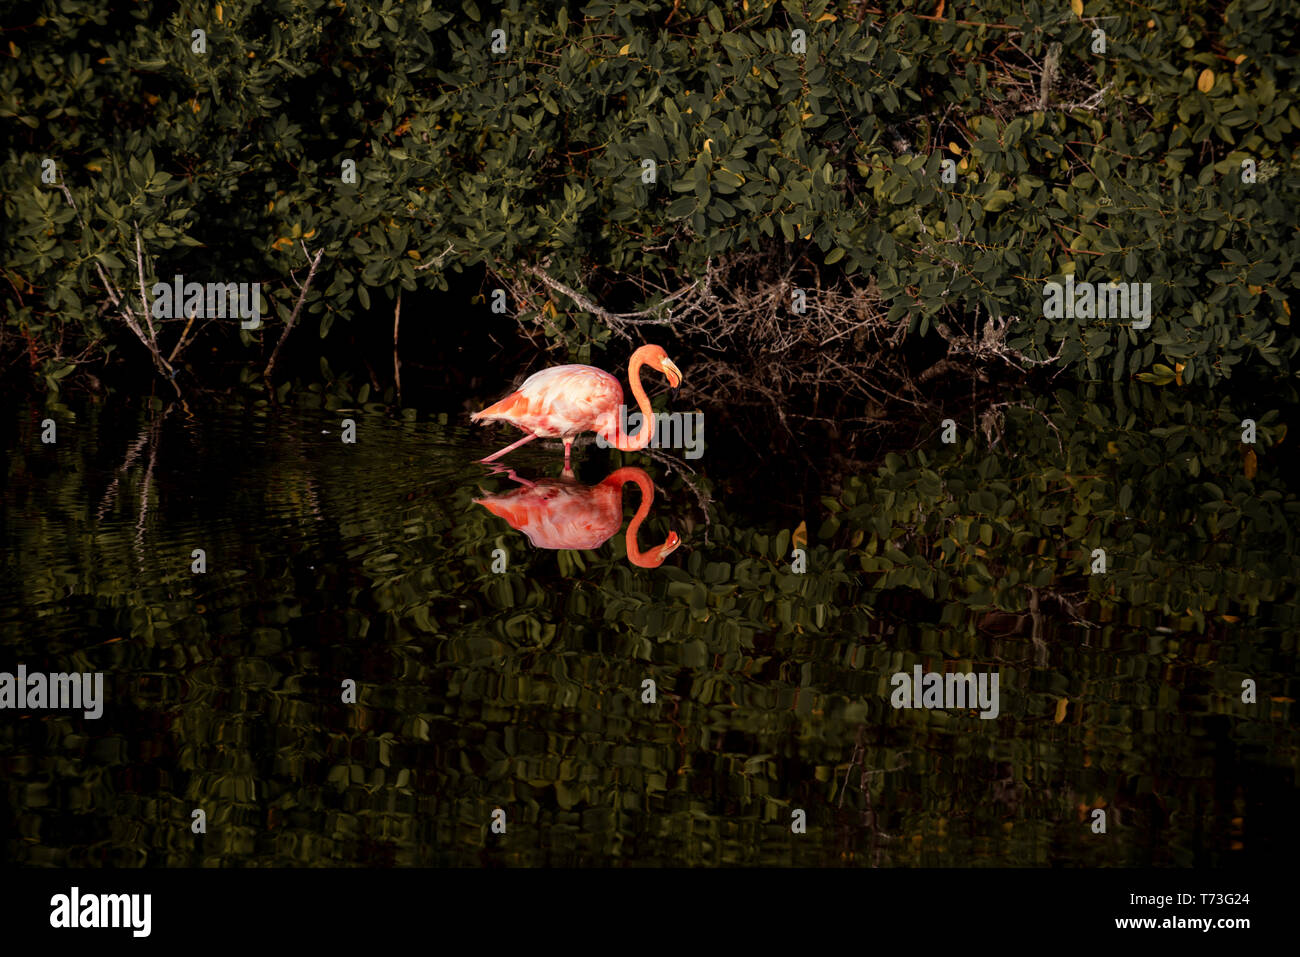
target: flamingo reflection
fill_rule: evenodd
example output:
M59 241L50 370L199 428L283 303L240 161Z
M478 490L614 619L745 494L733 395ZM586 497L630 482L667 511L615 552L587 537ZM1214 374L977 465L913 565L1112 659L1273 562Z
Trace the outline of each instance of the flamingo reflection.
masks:
M676 532L671 532L663 544L642 553L637 543L637 534L650 509L654 495L653 483L645 471L636 467L622 467L597 485L585 486L576 481L567 469L559 479L545 479L534 482L519 478L512 470L507 475L522 486L507 492L474 500L527 536L535 547L547 549L596 549L612 537L622 525L622 488L628 482L636 483L641 493L641 502L627 529L626 548L629 562L640 567L656 568L681 544Z

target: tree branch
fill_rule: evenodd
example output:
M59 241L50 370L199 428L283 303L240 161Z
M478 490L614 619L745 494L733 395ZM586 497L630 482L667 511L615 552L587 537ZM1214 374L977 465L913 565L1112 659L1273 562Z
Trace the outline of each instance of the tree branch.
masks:
M318 251L313 260L305 283L301 286L300 293L292 313L263 373L264 378L269 379L274 367L281 349L293 328L297 320L307 293L324 252L324 247Z

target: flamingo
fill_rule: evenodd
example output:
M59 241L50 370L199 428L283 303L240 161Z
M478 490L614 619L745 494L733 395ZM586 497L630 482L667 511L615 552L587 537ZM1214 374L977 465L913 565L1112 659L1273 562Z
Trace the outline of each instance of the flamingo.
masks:
M637 484L641 492L641 502L628 527L625 540L628 560L639 567L656 568L681 544L676 532L670 532L663 544L644 553L638 548L637 535L641 524L648 515L654 495L653 483L645 471L635 467L622 467L595 486L585 486L566 476L555 480L527 481L510 474L522 487L502 494L474 500L527 536L534 547L550 549L593 549L599 547L616 533L622 524L622 488L628 481Z
M619 410L623 402L623 388L613 375L592 366L574 364L551 367L533 374L512 394L471 416L473 422L506 421L531 434L481 460L486 464L536 438L563 438L566 471L570 469L571 448L576 436L582 432L596 431L611 445L623 451L637 451L647 446L653 438L654 416L646 393L640 382L640 368L647 364L664 374L672 388L677 388L682 380L682 373L667 356L664 349L656 345L643 345L630 357L628 374L632 392L642 415L643 425L634 437L628 437L621 427Z

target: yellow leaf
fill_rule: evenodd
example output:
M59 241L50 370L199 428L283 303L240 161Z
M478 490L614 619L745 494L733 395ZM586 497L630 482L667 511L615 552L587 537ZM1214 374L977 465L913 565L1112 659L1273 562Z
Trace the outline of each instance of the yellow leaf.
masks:
M1055 713L1054 723L1058 724L1062 723L1066 715L1068 706L1068 698L1062 698L1057 703Z
M837 20L837 16L830 13L826 13L819 17L816 22L820 22L833 21Z
M1215 78L1213 71L1207 68L1202 71L1197 81L1197 89L1203 93L1209 93L1214 86Z
M1083 0L1070 0L1070 6L1075 15L1082 18L1084 6L1083 5Z
M1107 444L1107 453L1111 455L1119 455L1119 450L1117 444L1113 441L1109 441Z
M795 530L792 537L792 548L800 548L805 546L807 542L807 525L806 521L802 521Z
M1240 54L1234 61L1235 64L1239 65L1244 62L1247 58L1245 54Z
M703 151L711 153L712 138L705 140L703 147Z
M1253 449L1247 451L1244 460L1244 474L1247 479L1253 479L1257 472L1257 456Z
M1220 620L1229 623L1235 623L1241 620L1238 616L1224 614L1224 615L1219 616Z
M1182 386L1183 384L1181 373L1185 367L1185 363L1176 363L1175 370L1176 375L1175 376L1177 385Z
M222 21L223 13L223 9L221 4L217 4L214 11L217 21L220 22Z
M418 250L407 250L407 256L418 261L421 257ZM309 236L305 238L311 238ZM314 234L315 230L312 231Z
M963 150L961 146L955 142L950 142L948 145L948 149L956 155L961 156L963 152Z
M1262 287L1257 285L1248 285L1248 291L1253 295L1259 295L1262 291Z
M278 250L279 250L292 245L292 240L282 237L272 243L272 248Z
M812 112L804 112L801 117L802 120L806 120L814 115Z
M618 51L620 55L627 55L630 49L630 43L623 45Z
M316 228L313 228L308 232L303 235L303 238L308 239L312 238L316 233ZM418 258L418 252L417 255Z
M102 167L96 164L85 164L85 168L90 171L98 173L98 172L102 172Z

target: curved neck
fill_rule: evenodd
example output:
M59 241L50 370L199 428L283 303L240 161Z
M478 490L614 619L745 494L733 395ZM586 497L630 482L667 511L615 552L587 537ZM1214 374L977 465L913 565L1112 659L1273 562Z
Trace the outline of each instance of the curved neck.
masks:
M642 426L633 438L624 433L624 422L619 422L616 426L615 447L622 451L637 451L646 447L652 441L654 429L654 415L647 395L640 381L640 371L645 361L644 352L647 347L642 347L634 352L629 363L629 382L632 393L636 400L638 409L642 416Z
M654 485L645 471L635 467L623 467L610 474L601 484L605 486L611 486L621 491L624 484L634 482L641 491L641 502L628 527L626 535L626 548L628 559L631 563L640 567L652 568L657 567L662 563L663 557L656 555L648 555L640 550L636 540L641 524L649 514L654 495Z

